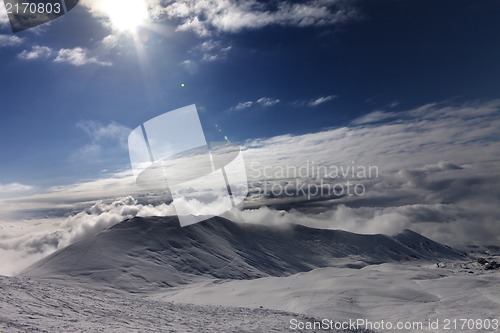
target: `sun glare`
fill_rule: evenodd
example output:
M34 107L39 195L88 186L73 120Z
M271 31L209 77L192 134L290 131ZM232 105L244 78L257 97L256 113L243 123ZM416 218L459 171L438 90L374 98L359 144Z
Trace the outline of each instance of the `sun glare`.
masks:
M135 33L139 27L145 23L148 17L148 13L146 4L144 0L106 0L103 4L103 10L108 16L114 28L120 31Z

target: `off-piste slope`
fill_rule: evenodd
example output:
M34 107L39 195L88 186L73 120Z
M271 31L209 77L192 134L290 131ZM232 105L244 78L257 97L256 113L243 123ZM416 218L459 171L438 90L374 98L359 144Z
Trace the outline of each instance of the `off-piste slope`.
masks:
M384 235L363 235L337 230L315 229L298 225L275 225L235 223L220 217L211 218L201 223L181 228L176 217L154 217L142 218L136 217L116 225L92 237L69 246L50 255L24 270L20 275L32 277L64 280L71 277L81 280L89 280L108 286L129 291L151 291L161 287L168 287L208 278L229 279L251 279L268 276L285 276L318 268L332 266L339 262L339 258L352 258L352 266L375 263L416 260L458 259L462 254L407 229L393 237Z

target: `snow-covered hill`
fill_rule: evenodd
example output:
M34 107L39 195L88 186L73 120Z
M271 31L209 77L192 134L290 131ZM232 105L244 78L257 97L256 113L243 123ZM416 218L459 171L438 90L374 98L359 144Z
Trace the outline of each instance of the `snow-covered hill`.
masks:
M252 309L239 307L205 306L158 301L139 295L109 290L105 292L93 289L91 285L81 285L71 286L44 282L26 278L6 277L0 276L0 289L2 296L0 303L0 333L29 332L170 332L188 333L209 332L243 332L287 332L291 321L312 321L312 317L275 310L263 309ZM300 329L293 332L319 332L324 330L304 330ZM362 330L348 330L344 332L369 332Z
M0 289L5 296L0 305L0 331L10 332L29 331L100 331L247 332L297 332L292 323L310 323L325 319L340 323L361 319L376 323L383 322L428 325L429 321L467 317L473 319L498 320L500 271L486 269L472 257L465 257L460 253L409 230L405 230L393 236L356 234L343 231L308 228L300 225L240 224L221 218L214 218L182 229L173 216L130 219L52 254L26 269L19 277L0 279ZM407 331L445 332L444 328L429 330L422 327ZM345 332L366 332L370 326L360 326ZM391 332L395 330L381 327L373 329L378 332Z
M461 257L460 253L409 230L404 231L392 237L384 235L362 235L336 230L315 229L297 225L276 226L272 225L240 224L218 217L184 228L179 227L177 219L172 217L131 218L91 238L79 242L52 254L24 270L21 276L65 280L71 276L72 280L96 282L100 285L131 291L154 291L161 287L170 287L212 278L240 280L272 276L287 276L317 268L343 265L347 267L361 267L368 264L398 261L456 259Z

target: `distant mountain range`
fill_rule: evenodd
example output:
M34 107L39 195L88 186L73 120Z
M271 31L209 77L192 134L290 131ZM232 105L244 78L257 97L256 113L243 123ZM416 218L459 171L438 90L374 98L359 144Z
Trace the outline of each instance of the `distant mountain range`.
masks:
M94 236L64 248L28 267L19 275L47 279L67 280L71 276L75 280L96 282L104 286L135 292L153 291L163 287L175 286L208 278L229 279L252 279L268 276L286 276L318 268L333 266L341 259L348 259L352 266L395 261L458 259L463 256L458 251L435 242L410 230L405 230L393 236L381 235L364 235L336 230L316 229L298 225L273 225L236 223L220 217L211 218L201 223L181 228L176 217L136 217L116 225Z

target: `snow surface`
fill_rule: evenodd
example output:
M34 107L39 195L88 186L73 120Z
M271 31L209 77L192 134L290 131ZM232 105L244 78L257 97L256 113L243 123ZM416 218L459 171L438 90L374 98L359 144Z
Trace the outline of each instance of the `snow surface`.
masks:
M95 236L58 251L34 264L14 278L0 277L0 287L3 297L0 303L0 332L80 332L84 331L127 332L290 332L290 320L309 321L325 319L340 321L363 319L374 321L406 321L425 322L429 319L500 319L500 274L498 270L487 271L474 258L408 230L393 236L355 234L343 231L314 229L298 225L273 226L235 223L222 218L215 218L181 229L174 217L158 218L134 218L114 226Z
M90 286L79 286L71 287L24 278L0 277L0 290L2 294L0 305L0 333L15 332L212 332L285 332L291 319L304 320L313 320L303 315L293 314L280 311L263 309L250 309L238 307L204 306L162 302L153 300L141 295L112 291L103 292L94 289Z
M436 264L390 264L369 265L360 269L336 267L324 268L285 277L270 277L249 281L224 281L216 280L193 284L188 287L176 287L150 297L171 302L185 302L197 304L217 304L228 306L262 307L306 314L320 318L327 318L343 321L361 318L373 321L389 321L393 323L400 321L421 322L425 323L429 320L462 318L483 319L500 319L500 272L476 271L469 273L469 269L459 269L437 268Z

